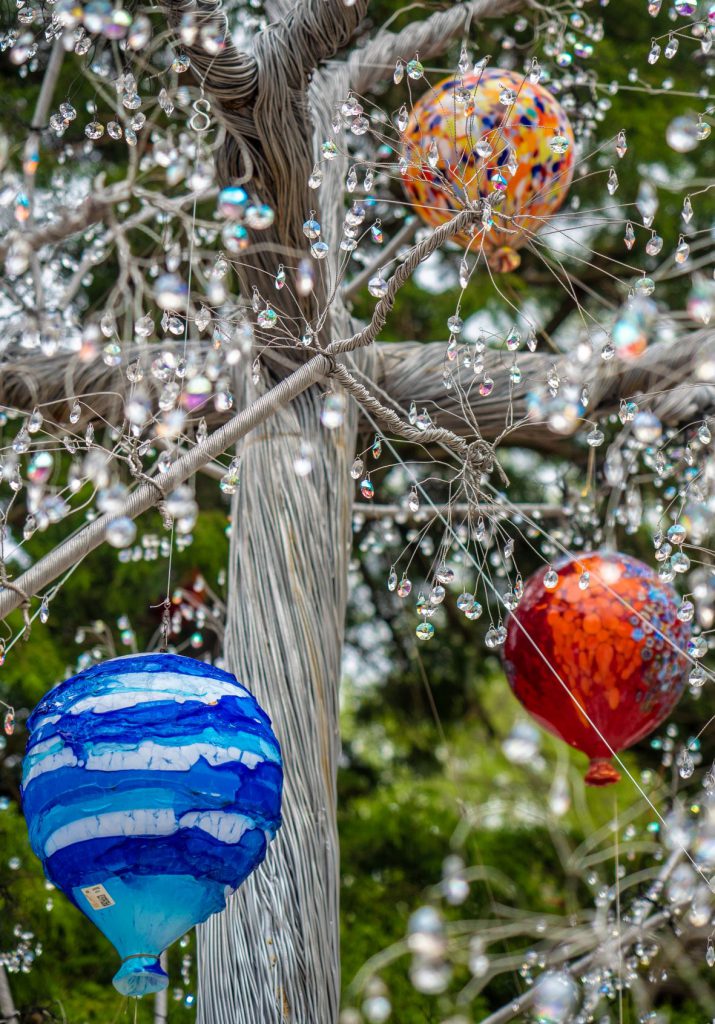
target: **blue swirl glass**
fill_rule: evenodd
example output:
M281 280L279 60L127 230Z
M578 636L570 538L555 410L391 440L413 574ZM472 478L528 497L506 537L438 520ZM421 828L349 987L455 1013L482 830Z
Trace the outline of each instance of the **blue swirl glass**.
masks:
M87 915L116 947L123 961L113 983L122 994L138 996L164 988L169 981L158 960L162 951L191 927L224 908L227 898L261 862L279 826L282 784L281 752L269 719L250 693L230 674L203 662L165 653L124 656L93 667L59 684L44 697L28 720L29 739L23 765L23 806L33 850L42 862L47 877Z

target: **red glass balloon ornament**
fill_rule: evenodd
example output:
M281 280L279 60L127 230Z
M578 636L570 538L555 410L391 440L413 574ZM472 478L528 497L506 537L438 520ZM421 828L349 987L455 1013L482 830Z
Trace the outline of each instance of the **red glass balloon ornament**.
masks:
M516 697L541 725L585 754L592 760L585 778L591 785L606 785L621 778L610 760L611 754L627 748L651 732L668 716L685 689L689 664L683 652L690 636L690 624L677 619L677 594L650 567L627 555L603 552L585 554L554 566L559 578L552 590L544 586L545 569L536 573L527 581L522 599L509 618L504 654L507 677Z

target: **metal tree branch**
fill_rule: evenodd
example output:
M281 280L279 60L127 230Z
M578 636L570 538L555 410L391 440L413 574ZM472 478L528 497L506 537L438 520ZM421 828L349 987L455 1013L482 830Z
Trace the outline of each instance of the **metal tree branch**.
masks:
M646 405L670 424L679 425L700 416L711 415L715 409L715 380L693 381L693 368L703 357L708 341L712 346L712 337L704 331L693 331L688 340L676 346L666 343L653 344L637 361L630 363L619 360L609 363L597 359L590 375L591 400L586 414L591 420L618 408L620 401L640 394L650 396ZM509 377L514 355L490 351L485 354L485 370L494 381L494 388L488 396L481 396L471 370L461 370L463 387L483 438L493 441L504 432L505 410L511 404L515 426L502 439L502 443L517 444L539 451L555 451L567 444L569 439L553 433L546 423L529 418L528 397L536 382L545 383L549 370L555 366L562 377L568 379L569 359L535 353L518 353L517 361L523 373L523 383L513 386ZM458 363L447 363L445 343L402 342L379 345L375 380L380 389L387 393L399 409L406 409L412 401L434 411L433 418L441 425L457 433L469 432L471 428L465 420L462 400L456 388L446 389L444 385L445 368L455 375L460 372ZM472 377L471 387L467 374Z
M91 195L75 209L70 211L62 218L44 223L27 231L8 231L0 241L0 260L4 260L10 250L16 245L27 251L37 251L44 246L66 241L72 236L84 231L92 225L102 221L106 217L116 204L131 195L128 183L121 184L98 195Z
M392 308L399 288L407 281L412 270L445 240L461 230L475 217L470 209L458 215L419 244L391 280L386 294L378 303L369 324L345 340L335 340L326 349L276 385L189 452L178 459L169 472L137 488L127 501L122 514L133 520L259 424L266 420L286 403L326 375L334 375L343 381L375 412L383 408L334 360L337 354L357 351L370 345L385 322L387 315ZM19 605L25 596L34 594L104 541L108 525L115 516L105 515L87 525L39 561L10 588L0 591L0 618ZM468 449L465 443L446 430L437 430L431 439L436 443L447 444L465 457ZM392 428L415 440L425 437L387 410L383 410Z
M367 267L343 286L343 295L346 300L353 298L368 284L370 279L379 269L384 268L395 258L401 249L409 244L419 227L419 222L415 216L409 216L406 222L384 247L380 253L379 257L373 265Z
M470 24L474 19L502 17L526 5L524 0L471 0L467 3L453 4L444 11L440 11L421 21L415 21L399 32L379 31L365 46L355 50L347 60L349 86L361 94L368 92L375 82L388 76L399 57L408 61L418 52L422 60L443 54L455 40L467 37Z
M324 376L330 364L324 356L318 355L262 396L175 462L169 471L154 481L140 485L128 498L122 514L130 518L135 518L157 504L162 498L195 473L205 464L225 451L243 437L278 411L281 407ZM116 516L105 515L94 520L33 565L29 570L13 582L16 589L0 590L0 618L3 618L22 603L21 592L29 596L36 593L76 562L105 542L107 527Z
M591 380L592 397L588 413L592 419L619 408L620 399L649 394L648 404L669 424L678 425L715 412L715 381L693 381L693 367L703 356L707 342L707 332L695 332L689 341L676 346L665 343L654 344L636 363L597 361ZM66 415L67 403L75 396L86 396L86 418L108 418L122 405L126 384L121 368L108 367L102 362L83 363L74 356L57 356L52 359L28 356L19 360L6 358L0 365L0 406L22 410L37 404L59 423ZM445 389L443 377L446 361L446 342L393 342L375 344L376 364L375 389L388 395L404 425L405 411L412 401L434 411L433 418L441 426L460 436L473 436L473 426L465 419L462 403L454 391ZM492 441L504 431L504 407L511 400L516 427L501 441L545 452L568 448L570 439L553 433L544 422L528 419L527 386L510 384L509 369L500 353L488 352L484 365L494 381L494 390L485 398L463 380L482 437ZM550 354L522 353L517 359L527 379L544 381L552 366L565 373L567 363ZM149 359L160 346L138 347L127 354L134 359L143 352ZM210 424L224 420L225 414L209 409L203 414Z
M13 998L6 970L3 964L0 964L0 1013L4 1022L8 1024L13 1024L14 1020L19 1020L19 1014L15 1007Z

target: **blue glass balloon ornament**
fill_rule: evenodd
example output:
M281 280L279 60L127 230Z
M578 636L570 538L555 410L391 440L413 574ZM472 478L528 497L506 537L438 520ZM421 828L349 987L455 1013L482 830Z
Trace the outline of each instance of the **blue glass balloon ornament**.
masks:
M138 996L165 988L169 981L158 960L164 949L193 926L225 908L227 898L261 862L280 824L282 769L280 749L267 715L234 676L211 665L175 654L130 655L97 665L58 685L44 697L28 720L29 739L23 766L22 796L32 848L41 860L47 877L71 899L113 943L123 960L113 983L122 994Z

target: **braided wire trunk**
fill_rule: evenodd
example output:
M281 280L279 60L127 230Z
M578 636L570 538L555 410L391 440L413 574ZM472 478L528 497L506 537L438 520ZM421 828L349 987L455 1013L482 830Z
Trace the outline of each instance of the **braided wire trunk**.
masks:
M226 655L229 669L248 685L271 716L282 748L285 767L283 826L262 867L233 896L225 913L211 918L200 930L200 1024L286 1022L332 1024L337 1017L339 994L339 875L336 818L336 773L339 750L338 703L352 497L349 474L356 428L356 412L349 410L342 428L330 432L320 425L321 394L316 390L302 397L249 438L244 446L240 489L233 503ZM314 468L308 477L298 477L293 466L301 438L314 445Z
M326 386L315 385L246 438L241 445L241 484L233 500L225 654L228 668L251 689L271 717L282 748L284 763L283 825L264 863L230 900L225 912L210 919L198 930L198 1024L337 1024L340 993L339 851L337 830L336 779L340 749L339 694L350 551L353 485L348 471L354 457L358 425L358 407L347 400L343 425L330 431L320 423ZM344 209L343 186L348 161L341 157L328 165L319 198L323 236L334 240L329 258L322 262L322 285L337 280ZM307 91L315 152L328 131L335 102L348 91L345 75L315 73ZM355 326L338 293L334 298L322 343L350 336ZM306 476L297 475L294 464L302 441L312 446L312 472ZM236 390L245 406L256 395L248 366ZM358 354L362 369L371 369L372 353ZM308 165L287 170L308 179Z

